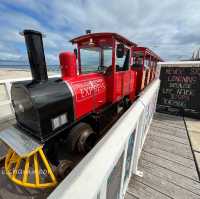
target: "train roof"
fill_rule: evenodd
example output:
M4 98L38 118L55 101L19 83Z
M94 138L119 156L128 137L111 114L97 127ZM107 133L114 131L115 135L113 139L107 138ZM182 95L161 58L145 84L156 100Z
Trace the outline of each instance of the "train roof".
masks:
M146 47L140 47L138 46L133 49L136 51L144 51L151 55L152 55L158 59L159 61L163 62L164 60L150 49Z
M121 42L129 46L137 46L137 44L120 35L116 33L108 32L101 32L99 33L91 33L84 35L74 38L71 40L69 41L72 42L74 45L74 43L78 43L90 38L94 38L92 39L99 38L103 38L108 37L112 38L112 37Z

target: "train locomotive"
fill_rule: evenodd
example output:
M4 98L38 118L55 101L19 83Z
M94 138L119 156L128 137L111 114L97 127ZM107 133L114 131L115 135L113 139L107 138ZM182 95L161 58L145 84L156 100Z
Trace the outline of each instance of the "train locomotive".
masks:
M61 77L48 78L42 38L42 33L32 30L24 30L23 33L25 39L32 76L32 80L16 82L12 84L11 93L11 98L13 107L15 111L16 123L10 130L0 134L0 138L9 145L10 149L6 158L5 167L8 171L11 167L17 170L24 161L24 173L30 168L30 160L33 156L33 166L35 169L35 178L34 182L28 182L28 174L25 174L22 180L17 179L17 174L8 174L11 180L20 185L33 188L44 188L57 185L57 175L62 176L68 171L71 166L71 161L62 162L59 158L62 146L69 153L79 152L80 153L86 153L92 148L101 136L102 127L107 123L112 115L117 115L128 108L135 100L142 90L155 78L156 66L158 61L162 61L160 57L147 48L141 47L118 34L114 33L92 33L89 31L84 35L71 40L72 44L77 45L73 52L63 52L59 54L60 63ZM40 161L43 162L49 173L52 183L41 183L38 172ZM20 149L27 152L22 155L19 154ZM14 146L10 139L16 137ZM55 166L57 170L53 171L50 164ZM26 146L22 146L25 139L26 141Z

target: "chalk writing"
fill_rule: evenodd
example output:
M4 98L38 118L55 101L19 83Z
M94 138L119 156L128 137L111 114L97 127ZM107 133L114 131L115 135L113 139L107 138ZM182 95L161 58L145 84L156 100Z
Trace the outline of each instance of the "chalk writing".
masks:
M200 67L183 67L179 66L181 67L163 67L161 70L160 76L161 82L160 90L158 100L158 104L160 105L164 105L183 109L187 109L196 110L200 111Z

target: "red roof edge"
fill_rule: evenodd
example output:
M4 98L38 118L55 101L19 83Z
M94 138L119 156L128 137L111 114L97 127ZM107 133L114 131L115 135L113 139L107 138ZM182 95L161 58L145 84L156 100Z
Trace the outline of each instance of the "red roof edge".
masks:
M108 32L101 32L99 33L92 33L84 35L71 39L70 42L72 42L74 45L74 43L78 43L88 38L101 37L113 37L118 40L126 44L126 45L133 46L137 46L137 44L120 35L116 33Z

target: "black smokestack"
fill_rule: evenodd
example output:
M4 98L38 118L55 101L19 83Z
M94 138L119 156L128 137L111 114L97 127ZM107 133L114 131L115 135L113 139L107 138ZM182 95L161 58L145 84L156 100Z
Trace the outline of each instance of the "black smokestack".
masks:
M22 34L24 35L27 49L29 59L33 81L38 82L44 81L48 80L47 69L44 52L42 37L42 33L37 31L31 30L24 30Z
M91 34L91 30L89 29L87 29L86 32L86 34Z

